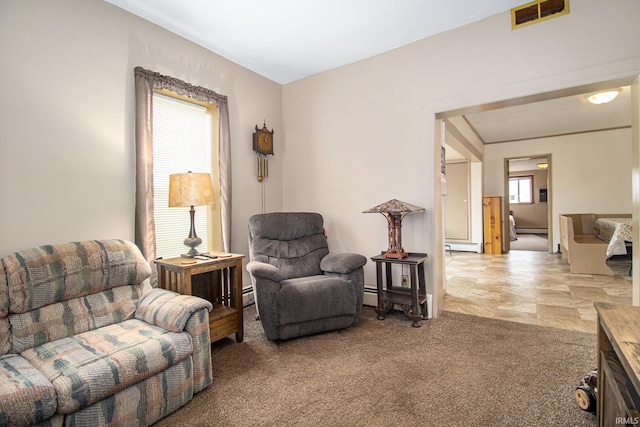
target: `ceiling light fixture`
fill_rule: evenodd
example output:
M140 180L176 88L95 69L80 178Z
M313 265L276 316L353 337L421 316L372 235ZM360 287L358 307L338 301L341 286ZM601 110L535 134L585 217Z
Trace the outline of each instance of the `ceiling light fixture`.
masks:
M615 99L618 95L622 89L614 89L607 91L593 94L587 97L588 101L593 104L602 104L607 103Z
M547 169L548 167L548 163L544 162L540 162L542 163L537 163L537 167L543 169Z

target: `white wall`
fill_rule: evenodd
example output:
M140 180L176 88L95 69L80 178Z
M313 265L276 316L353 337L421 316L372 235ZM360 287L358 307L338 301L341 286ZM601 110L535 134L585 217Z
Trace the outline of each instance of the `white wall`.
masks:
M436 199L440 197L435 168L436 161L435 113L636 74L640 69L640 54L635 41L640 40L640 28L635 20L640 14L640 2L633 0L606 2L595 0L573 0L568 15L512 31L509 13L503 13L464 27L441 34L371 58L285 85L283 95L285 128L284 205L286 209L312 209L321 211L335 230L330 244L335 248L372 255L386 247L386 228L382 218L359 212L392 197L425 207L426 213L408 215L403 223L405 248L411 251L425 251L431 255L426 274L433 286L441 288L438 278L443 270L441 249L434 250L442 241ZM375 266L370 262L365 268L365 281L368 286L375 285ZM443 293L436 288L436 305Z
M229 97L232 154L233 210L232 251L247 254L246 224L249 216L261 211L261 188L255 177L256 163L251 137L255 124L262 128L263 120L275 131L275 156L270 157L270 176L266 182L267 210L280 210L282 206L283 132L281 86L154 25L101 0L67 0L61 1L11 0L0 2L0 49L2 60L0 71L0 159L0 256L37 245L95 238L134 238L134 66L141 66L215 91Z
M479 162L471 162L471 196L470 200L471 204L471 218L472 242L477 243L478 253L482 253L484 245L483 232L484 234L482 217L483 213L482 200L483 202L483 194L482 190L483 186L483 164Z
M552 212L553 248L556 249L559 242L559 224L558 215L564 213L632 213L632 149L630 128L609 131L588 133L541 139L531 143L524 141L502 144L490 144L485 147L485 194L504 196L504 159L551 153L551 188L550 193Z
M408 215L403 223L405 247L410 250L430 253L427 275L432 284L442 268L441 251L434 251L438 241L436 200L440 198L437 183L434 113L640 73L640 56L636 41L640 39L640 3L636 0L573 0L568 15L512 31L508 12L353 64L280 86L158 27L100 0L67 0L61 1L13 0L0 2L0 91L0 235L0 255L41 244L106 237L134 238L133 68L138 65L229 95L233 165L233 251L246 254L246 223L249 216L261 210L261 189L255 178L255 157L251 149L253 126L265 120L276 131L275 154L270 160L270 177L267 184L267 210L317 210L325 215L332 250L359 252L369 256L386 248L386 225L381 215L361 214L364 209L394 197L427 208L425 213ZM366 285L375 284L373 263L366 265Z

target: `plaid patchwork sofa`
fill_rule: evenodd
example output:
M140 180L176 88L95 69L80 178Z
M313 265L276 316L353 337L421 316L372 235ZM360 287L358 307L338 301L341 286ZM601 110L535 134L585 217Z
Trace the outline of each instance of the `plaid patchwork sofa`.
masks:
M121 240L98 240L42 246L8 255L0 260L0 426L42 425L47 426L76 425L150 425L183 405L211 383L211 355L209 337L209 313L212 303L198 297L182 295L150 286L151 267L133 243Z

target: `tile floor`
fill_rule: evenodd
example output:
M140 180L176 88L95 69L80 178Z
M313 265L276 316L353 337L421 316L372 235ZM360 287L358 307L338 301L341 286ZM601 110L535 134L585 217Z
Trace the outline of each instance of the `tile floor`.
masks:
M446 272L447 280L444 310L519 322L595 333L597 318L593 303L598 301L631 304L631 278L628 274L631 259L614 260L610 265L616 272L615 276L571 274L567 262L561 259L561 255L529 251L512 251L504 255L489 255L466 252L446 253Z

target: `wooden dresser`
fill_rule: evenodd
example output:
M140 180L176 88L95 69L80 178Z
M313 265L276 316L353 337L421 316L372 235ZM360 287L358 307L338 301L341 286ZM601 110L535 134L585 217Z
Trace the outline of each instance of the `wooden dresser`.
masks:
M598 347L598 377L597 408L598 426L640 425L640 414L638 410L640 406L640 307L607 303L595 303L595 307L598 314L598 329L597 333Z
M483 221L484 243L484 253L489 254L503 254L502 215L502 197L483 197Z

